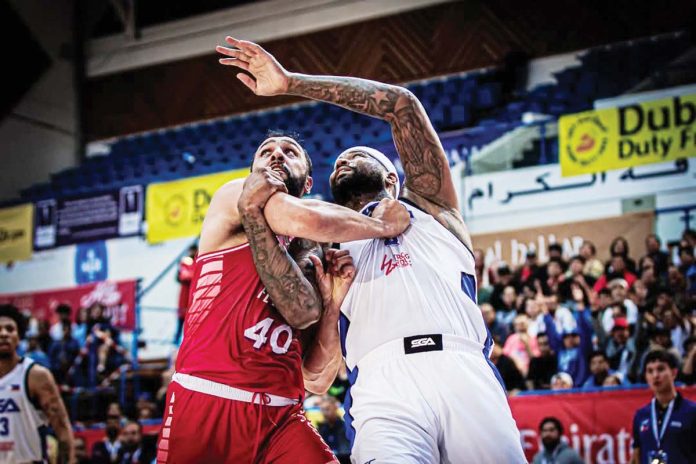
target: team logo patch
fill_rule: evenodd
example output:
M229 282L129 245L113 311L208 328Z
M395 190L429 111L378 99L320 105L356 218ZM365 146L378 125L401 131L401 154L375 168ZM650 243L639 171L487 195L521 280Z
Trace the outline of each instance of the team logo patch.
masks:
M406 354L434 351L442 351L443 347L441 334L432 334L430 335L420 335L404 338L404 349Z
M15 403L13 399L9 398L10 399L0 399L0 413L20 412L20 410L16 403Z
M387 276L397 268L403 268L412 266L412 262L409 254L405 252L391 254L393 255L389 259L389 254L385 254L383 257L382 263L380 268Z

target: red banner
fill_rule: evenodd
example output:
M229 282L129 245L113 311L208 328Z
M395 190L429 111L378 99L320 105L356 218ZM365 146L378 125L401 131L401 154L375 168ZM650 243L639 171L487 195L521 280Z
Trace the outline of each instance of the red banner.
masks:
M566 437L570 446L580 453L586 463L608 464L613 463L621 464L629 462L631 454L632 434L632 423L635 412L649 402L653 394L647 389L631 389L629 390L611 390L588 393L578 393L535 395L511 397L509 402L520 432L527 459L531 462L540 445L539 426L542 419L549 416L557 417L564 426ZM696 401L696 387L678 389L686 397Z
M67 304L73 308L73 317L77 316L77 309L88 307L95 303L100 303L106 308L105 314L110 315L112 324L119 329L133 330L135 326L135 303L137 287L137 281L133 280L126 281L108 281L90 284L64 289L47 290L38 292L11 294L0 294L0 304L12 304L22 310L29 310L33 316L40 320L47 319L53 322L57 319L54 311L59 304Z

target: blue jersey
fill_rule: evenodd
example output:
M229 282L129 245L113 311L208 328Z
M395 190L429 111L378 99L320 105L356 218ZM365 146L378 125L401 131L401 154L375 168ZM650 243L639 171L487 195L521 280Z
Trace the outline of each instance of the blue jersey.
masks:
M681 464L696 463L696 403L677 394L674 403L673 409L661 441L661 448L668 455L668 464ZM651 417L651 403L636 411L633 422L633 432L634 448L640 448L640 463L650 464L650 452L657 452L658 448ZM657 434L661 431L663 418L667 413L658 414L658 421Z

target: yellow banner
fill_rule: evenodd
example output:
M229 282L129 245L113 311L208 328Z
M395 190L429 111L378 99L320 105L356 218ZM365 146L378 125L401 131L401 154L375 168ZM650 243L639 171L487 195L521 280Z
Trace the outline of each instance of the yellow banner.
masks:
M651 101L563 116L559 120L559 150L562 175L567 176L599 172L696 156L696 94L678 96Z
M0 209L0 263L30 259L32 255L32 225L34 210L33 204L26 204L18 206Z
M153 243L179 238L195 236L200 233L202 223L213 195L217 189L230 180L246 177L249 172L248 168L229 171L168 182L151 184L147 186L146 203L147 237L148 242Z

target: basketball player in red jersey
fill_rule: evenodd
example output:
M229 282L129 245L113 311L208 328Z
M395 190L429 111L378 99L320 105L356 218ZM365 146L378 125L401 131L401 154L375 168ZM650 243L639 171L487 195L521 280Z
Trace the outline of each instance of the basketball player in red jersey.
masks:
M293 240L287 248L277 246L276 234L282 237L302 237L319 242L336 242L395 236L407 227L410 217L398 203L385 201L373 217L364 216L346 208L315 200L299 200L312 187L311 162L306 152L295 139L285 136L272 136L262 142L255 154L251 174L245 181L237 180L224 185L213 197L204 222L191 287L191 304L186 317L183 341L176 361L176 372L169 388L157 456L157 463L335 463L335 458L302 414L301 404L304 394L302 372L303 354L298 332L319 320L322 312L322 299L301 268L311 271L310 255L318 249L306 246L303 241ZM306 358L322 357L322 350L310 346Z

